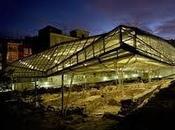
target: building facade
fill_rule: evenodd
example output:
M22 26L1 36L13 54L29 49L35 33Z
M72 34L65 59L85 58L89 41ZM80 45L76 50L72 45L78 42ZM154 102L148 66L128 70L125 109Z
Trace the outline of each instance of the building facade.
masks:
M89 37L89 32L81 29L77 29L70 31L70 34L72 37L83 38Z
M38 36L30 37L26 37L24 41L25 45L31 45L32 47L32 51L33 53L37 53L45 50L51 47L61 43L64 42L72 41L73 40L84 38L89 36L89 32L84 30L78 29L76 29L72 31L70 31L70 34L67 34L63 33L63 31L55 27L51 26L47 25L49 26L47 26L43 28L38 31Z
M46 49L62 42L64 42L74 40L78 38L67 35L63 34L62 30L56 28L51 26L47 26L43 28L38 31L38 34L39 44L44 45L43 48L44 49Z
M31 55L32 55L32 48L29 46L27 46L23 44L23 40L13 39L1 39L0 42L0 70L4 69L7 65L7 64L12 63L12 62L25 57Z

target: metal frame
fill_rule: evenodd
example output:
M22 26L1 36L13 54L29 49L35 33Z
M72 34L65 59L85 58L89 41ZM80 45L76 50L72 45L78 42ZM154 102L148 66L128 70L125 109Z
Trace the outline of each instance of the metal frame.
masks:
M124 52L130 55L139 55L148 59L153 60L162 64L169 66L175 66L175 48L172 46L164 39L134 27L129 27L124 25L120 25L111 31L107 33L100 35L91 37L84 39L76 40L68 42L61 43L42 52L16 61L9 65L6 69L6 71L13 70L13 78L33 78L46 77L54 75L60 75L64 73L67 73L71 71L76 71L77 69L84 68L104 62L117 59L124 53L119 50L124 50ZM116 56L119 55L119 57Z

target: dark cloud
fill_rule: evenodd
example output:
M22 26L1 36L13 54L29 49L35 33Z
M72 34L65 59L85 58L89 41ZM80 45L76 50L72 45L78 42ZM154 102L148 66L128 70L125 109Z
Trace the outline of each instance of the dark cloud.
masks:
M162 29L163 28L167 30L166 34L169 35L173 36L170 34L174 33L174 29L170 27L170 29L169 26L171 25L169 25L171 21L167 21L170 19L175 18L174 14L175 10L174 0L90 0L89 3L90 4L92 9L95 9L98 13L102 13L107 18L111 20L111 22L115 22L119 24L125 24L139 27L145 30L154 33L158 32L157 27L160 24ZM164 32L165 31L159 31L160 32L156 34L163 36ZM171 27L173 22L172 20ZM169 28L169 29L166 29L166 27Z
M147 21L151 19L160 19L160 15L162 19L162 17L169 17L175 15L171 12L174 11L175 11L174 4L174 0L135 0L90 0L90 4L98 11L99 9L99 12L106 13L107 16L110 16L115 17L113 16L126 17L130 18L134 17L138 19Z

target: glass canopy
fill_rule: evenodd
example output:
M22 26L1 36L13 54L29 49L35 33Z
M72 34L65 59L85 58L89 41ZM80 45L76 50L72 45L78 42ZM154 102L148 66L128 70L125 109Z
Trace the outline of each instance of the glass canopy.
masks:
M61 43L46 50L37 54L18 60L10 64L6 69L6 71L13 71L12 77L17 79L20 78L39 78L70 73L102 72L113 71L118 71L122 70L127 72L134 71L147 71L158 70L164 68L169 68L175 66L175 48L172 46L164 39L134 27L129 27L124 25L120 25L111 31L107 33L82 39L66 42Z

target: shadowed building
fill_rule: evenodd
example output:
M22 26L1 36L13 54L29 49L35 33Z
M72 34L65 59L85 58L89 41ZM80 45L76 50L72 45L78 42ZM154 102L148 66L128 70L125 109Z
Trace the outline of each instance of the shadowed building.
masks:
M89 36L89 32L84 30L79 29L75 29L75 30L70 31L70 35L73 37L81 38L85 38Z
M43 28L38 31L38 36L32 37L26 37L25 40L25 44L30 45L32 45L33 51L35 53L37 53L47 49L50 47L54 46L63 42L67 42L73 40L82 38L87 37L89 36L89 32L88 32L84 30L77 29L70 32L70 35L66 34L63 33L62 30L59 29L52 26L48 26L50 25L47 26Z

